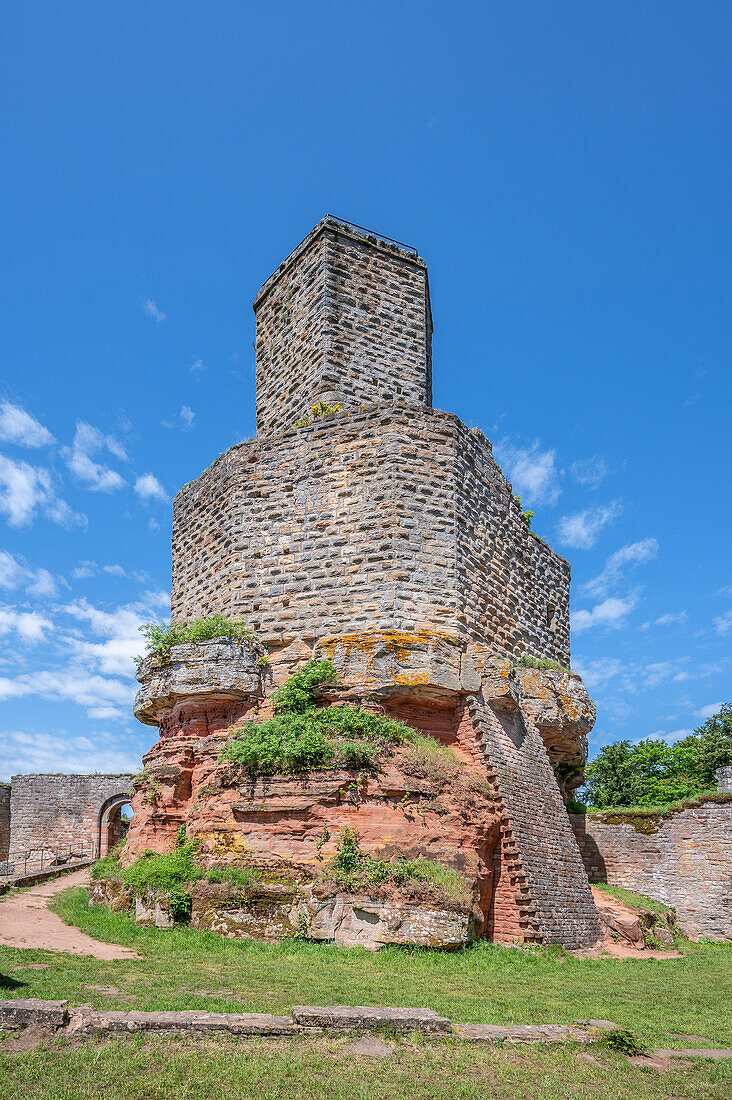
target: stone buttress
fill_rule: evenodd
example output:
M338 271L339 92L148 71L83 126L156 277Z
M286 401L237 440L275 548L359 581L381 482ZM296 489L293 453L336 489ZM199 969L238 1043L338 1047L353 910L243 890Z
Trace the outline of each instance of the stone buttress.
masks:
M197 817L222 737L233 721L266 707L271 688L311 657L330 657L339 673L333 701L352 700L402 719L454 748L467 768L480 771L495 794L484 824L456 818L448 855L444 832L425 815L425 851L457 866L469 856L480 881L482 933L500 942L527 941L582 947L598 940L598 919L563 797L580 784L595 710L578 676L569 672L569 565L531 531L483 433L432 407L431 314L426 264L414 251L327 216L264 284L255 301L257 438L232 447L177 495L174 506L172 618L181 622L216 613L248 621L258 644L219 642L175 649L168 663L144 662L136 711L141 720L160 727L161 740L148 756L167 792L151 809L140 796L130 832L132 851L171 845L178 825ZM294 855L306 830L298 823L293 788L282 781L277 812L264 792L257 823L242 800L225 812L239 822L247 846ZM420 843L418 833L402 827L390 798L374 789L352 806L322 799L328 824L354 823L380 852ZM308 411L318 403L339 410L314 417ZM551 664L545 669L519 664L525 656ZM213 836L217 810L211 809L206 827Z

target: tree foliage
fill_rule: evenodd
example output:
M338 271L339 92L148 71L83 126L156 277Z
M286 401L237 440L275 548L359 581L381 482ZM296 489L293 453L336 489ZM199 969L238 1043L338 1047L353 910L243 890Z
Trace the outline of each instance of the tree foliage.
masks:
M714 787L716 768L732 764L732 703L724 703L716 715L709 718L689 736L671 745L659 740L646 739L633 746L627 739L605 746L587 768L584 792L586 803L593 808L664 805L695 796Z

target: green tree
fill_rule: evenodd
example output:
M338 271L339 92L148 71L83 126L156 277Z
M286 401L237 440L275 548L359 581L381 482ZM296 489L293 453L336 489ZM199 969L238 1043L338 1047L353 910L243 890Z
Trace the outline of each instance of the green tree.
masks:
M603 747L598 755L587 767L584 791L588 804L595 808L603 808L607 806L630 805L632 777L631 770L632 749L629 741L624 740Z
M605 746L587 768L584 796L589 806L600 809L608 807L663 805L692 797L715 786L715 769L732 764L732 704L724 703L716 715L710 718L691 735L671 746L660 740L646 739L633 746L626 740Z
M702 784L708 786L714 783L716 768L732 766L732 703L727 702L721 705L717 714L709 718L695 732L699 742L699 777Z

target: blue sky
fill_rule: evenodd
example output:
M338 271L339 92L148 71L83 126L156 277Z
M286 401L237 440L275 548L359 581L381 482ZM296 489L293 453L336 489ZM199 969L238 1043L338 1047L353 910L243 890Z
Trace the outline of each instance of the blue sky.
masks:
M137 622L167 613L172 495L230 444L254 434L253 296L265 278L326 211L416 245L429 264L434 318L435 404L486 430L517 492L536 513L535 529L573 564L573 660L599 704L592 749L614 739L682 735L730 696L732 621L729 474L730 100L729 59L732 10L727 2L505 3L139 3L28 3L5 7L1 43L2 371L0 401L0 777L20 771L134 770L155 734L131 718L131 655L140 650Z

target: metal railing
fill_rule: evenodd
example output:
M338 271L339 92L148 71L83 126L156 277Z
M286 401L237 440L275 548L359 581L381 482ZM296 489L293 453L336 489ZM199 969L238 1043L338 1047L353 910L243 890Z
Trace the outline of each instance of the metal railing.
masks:
M327 214L325 217L346 227L350 227L359 231L365 235L374 239L380 241L395 245L417 256L418 252L415 247L384 235L332 214Z
M0 880L19 879L45 871L60 870L98 858L98 845L82 842L69 848L44 846L32 848L9 854L6 860L0 860Z

